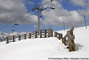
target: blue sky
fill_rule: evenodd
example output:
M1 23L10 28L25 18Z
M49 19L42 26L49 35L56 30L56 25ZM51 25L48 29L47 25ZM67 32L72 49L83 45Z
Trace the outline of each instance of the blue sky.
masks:
M37 30L36 26L37 25L37 14L38 16L37 12L38 12L37 10L33 11L31 10L34 6L34 4L39 5L37 4L48 2L46 1L51 1L49 0L26 0L22 1L24 0L18 0L20 1L16 0L17 1L11 0L7 0L6 2L3 0L1 0L1 2L6 4L10 3L10 4L6 6L6 5L1 4L1 8L0 6L1 10L0 11L1 15L0 18L1 16L0 21L0 32L11 33L12 33L12 29L15 29L15 32L30 32L36 30ZM54 3L52 3L56 6L53 6L57 9L55 10L54 11L49 9L50 10L47 10L43 11L41 15L44 17L42 18L41 19L41 25L42 25L41 29L45 28L44 29L50 28L49 27L54 29L54 31L62 30L64 29L62 21L63 19L65 22L66 29L69 28L71 28L73 26L77 27L84 26L83 14L84 15L86 16L87 25L89 25L89 13L86 13L86 11L89 12L88 9L89 11L88 5L89 7L89 4L84 1L80 0L78 1L82 2L78 4L77 1L79 0L74 1L76 0L69 1L71 0L65 0L67 1L63 0L59 1L60 0L54 0ZM15 21L14 23L14 19L17 19L16 22L17 23L20 25L16 26L13 28ZM42 6L46 6L46 7L50 5L51 7L50 3L48 3L45 5ZM13 8L11 7L15 6L15 8ZM36 27L35 28L34 26L35 25ZM58 5L55 5L56 4Z

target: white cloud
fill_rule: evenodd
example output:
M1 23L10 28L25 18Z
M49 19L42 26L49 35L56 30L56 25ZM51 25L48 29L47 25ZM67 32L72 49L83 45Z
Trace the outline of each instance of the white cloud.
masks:
M70 27L74 26L77 27L75 26L80 26L84 24L83 22L83 18L78 12L74 10L75 11L69 11L65 9L64 9L62 5L56 1L55 2L56 6L54 6L55 8L55 10L51 10L51 9L43 11L42 14L45 18L43 21L42 19L42 23L46 25L48 24L52 25L63 26L63 20L64 20L66 27ZM45 1L47 0L42 0ZM46 5L47 7L47 4ZM49 5L49 4L48 3L48 5Z
M71 2L72 2L76 5L84 7L86 5L85 0L71 0Z
M70 0L71 2L78 6L80 6L85 7L83 8L89 7L89 0Z
M29 1L27 2L31 5L33 5L35 4L31 1Z
M19 24L28 24L37 23L37 16L31 14L27 12L27 10L24 3L24 0L0 0L0 22L4 23L5 24L9 24L13 23L13 20L16 19L17 19Z
M85 9L80 9L78 10L81 15L85 15L87 20L89 20L89 0L70 0L71 2L78 6L80 6Z
M56 1L51 2L53 3L52 7L55 7L55 10L48 9L42 12L42 15L45 17L43 21L41 18L41 22L46 25L50 24L51 25L63 26L63 20L64 20L66 27L77 26L79 26L83 24L83 17L80 15L85 14L88 16L89 16L89 9L82 11L84 10L79 10L79 12L75 11L76 10L72 11L69 11L63 8L63 7L60 3L55 0ZM7 24L9 24L13 23L13 20L16 19L18 20L16 21L20 24L28 24L37 23L37 16L35 15L31 15L33 14L28 13L23 1L24 0L0 0L0 22ZM71 2L72 2L76 5L82 6L83 7L87 6L88 8L89 4L83 0L71 0ZM51 4L50 2L49 4L45 4L44 7L45 7L49 6L50 8ZM50 1L51 0L42 0L42 4L43 3ZM33 2L28 2L29 4L33 4ZM80 1L82 2L79 2Z

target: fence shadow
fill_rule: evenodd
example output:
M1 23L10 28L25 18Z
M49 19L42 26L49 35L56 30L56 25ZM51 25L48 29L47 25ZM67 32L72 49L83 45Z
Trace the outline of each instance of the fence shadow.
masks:
M83 47L83 45L79 44L75 44L76 47L75 48L76 51L78 51L82 49Z

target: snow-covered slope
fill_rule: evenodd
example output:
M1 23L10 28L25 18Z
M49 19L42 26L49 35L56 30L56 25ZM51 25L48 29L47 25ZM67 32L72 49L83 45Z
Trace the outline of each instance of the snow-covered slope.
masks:
M23 40L14 42L13 44L13 42L9 44L5 44L5 42L0 43L1 44L0 47L0 60L48 60L48 58L53 57L53 58L57 58L68 57L68 58L70 57L74 57L74 58L78 57L82 58L80 57L84 57L88 58L89 56L89 46L88 48L89 44L89 36L88 38L89 34L89 25L87 29L84 28L86 27L75 28L74 32L75 36L76 49L77 50L73 52L69 52L67 48L66 50L66 47L63 43L62 45L62 41L57 39L57 38L54 37L50 38L45 38L29 39ZM57 31L64 34L63 35L67 34L66 33L66 31Z

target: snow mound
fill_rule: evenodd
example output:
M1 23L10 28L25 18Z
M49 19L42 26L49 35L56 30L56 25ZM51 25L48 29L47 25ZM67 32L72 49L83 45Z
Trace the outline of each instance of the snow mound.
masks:
M89 34L89 25L87 29L85 29L85 27L76 28L74 29L75 39L76 47L76 51L70 52L68 50L64 44L62 44L62 41L55 37L45 38L29 39L19 41L13 42L15 43L11 42L10 44L5 44L5 42L0 43L0 60L48 60L49 57L56 57L54 58L58 57L57 58L67 57L71 58L69 57L74 57L74 58L78 57L82 58L80 57L89 57L89 42L88 44L89 40L89 36L88 38ZM63 33L63 35L65 35L67 30L65 31L58 31L59 33Z

